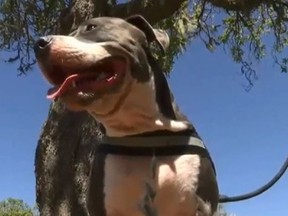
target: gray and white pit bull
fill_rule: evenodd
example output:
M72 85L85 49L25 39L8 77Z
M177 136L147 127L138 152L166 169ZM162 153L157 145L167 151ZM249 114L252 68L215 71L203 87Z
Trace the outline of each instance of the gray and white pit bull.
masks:
M77 29L68 36L53 35L40 38L35 45L35 53L41 70L46 78L54 87L48 91L48 98L61 100L71 110L85 110L103 124L106 132L102 142L99 146L91 169L87 199L87 205L90 216L211 216L216 212L218 201L218 191L213 163L203 143L193 126L179 110L174 101L165 77L158 63L151 50L152 43L163 51L169 46L169 37L163 30L155 29L142 17L137 15L125 19L106 17L95 18L84 22Z

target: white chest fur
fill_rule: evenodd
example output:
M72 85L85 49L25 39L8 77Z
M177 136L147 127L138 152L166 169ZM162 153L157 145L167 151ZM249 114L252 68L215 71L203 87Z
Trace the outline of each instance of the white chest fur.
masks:
M149 208L154 208L157 212L157 216L192 216L196 215L197 207L197 199L196 192L197 188L200 163L200 159L198 155L166 156L156 157L156 174L155 179L152 179L151 172L151 157L137 157L113 155L108 155L105 161L104 194L105 194L105 208L108 216L145 216L141 211L141 207L144 203L143 199L147 191L145 184L149 183L155 190L156 196Z

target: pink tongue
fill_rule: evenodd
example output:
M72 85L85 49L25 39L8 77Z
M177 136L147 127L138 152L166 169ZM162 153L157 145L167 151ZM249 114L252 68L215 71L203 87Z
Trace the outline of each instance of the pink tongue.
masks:
M78 74L74 74L66 78L64 82L58 87L53 88L49 90L48 89L47 97L48 99L52 99L52 100L60 96L66 91L67 91L67 89L71 87L74 80L75 81L80 75Z

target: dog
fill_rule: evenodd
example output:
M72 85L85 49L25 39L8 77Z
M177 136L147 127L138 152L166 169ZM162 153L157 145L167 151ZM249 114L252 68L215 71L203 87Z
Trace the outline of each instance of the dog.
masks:
M54 100L58 99L70 109L77 111L85 110L104 126L105 134L103 141L98 147L91 169L87 194L87 208L90 216L211 216L216 212L219 196L214 166L207 150L194 127L176 105L164 74L152 50L159 49L163 54L169 45L169 38L166 32L159 29L154 29L141 15L135 15L126 19L107 17L100 17L91 19L84 22L73 32L67 36L53 35L42 37L34 44L35 55L43 75L53 87L48 92L47 97Z

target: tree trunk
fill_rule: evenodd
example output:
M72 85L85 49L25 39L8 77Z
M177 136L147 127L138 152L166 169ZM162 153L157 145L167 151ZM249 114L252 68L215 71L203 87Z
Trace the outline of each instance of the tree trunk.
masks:
M72 112L68 111L59 103L54 103L51 108L48 119L44 126L38 145L36 152L36 157L37 201L41 214L46 216L67 215L83 216L87 215L85 201L85 195L87 178L89 173L89 166L95 147L98 142L101 134L98 123L84 112Z
M46 216L87 216L85 195L87 187L87 180L90 168L90 162L94 155L95 147L101 138L100 124L93 119L85 112L76 112L68 111L60 102L56 102L51 105L48 117L48 119L44 125L38 144L36 152L35 165L36 179L37 201L41 215ZM167 17L172 16L174 12L178 10L185 1L166 0L152 1L143 7L143 1L136 0L114 6L108 6L108 0L75 0L70 8L67 8L60 17L58 34L66 34L77 27L83 20L96 16L109 16L126 17L135 13L144 15L151 24L153 24ZM161 9L161 13L157 12Z

